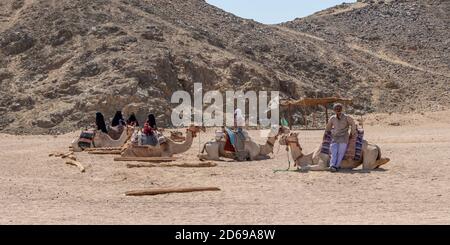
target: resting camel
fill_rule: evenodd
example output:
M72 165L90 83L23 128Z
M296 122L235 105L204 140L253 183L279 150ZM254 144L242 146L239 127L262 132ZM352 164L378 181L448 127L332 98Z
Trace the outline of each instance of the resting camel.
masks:
M268 154L273 152L274 145L277 140L279 135L285 134L289 133L289 129L285 127L279 127L275 128L272 128L267 139L265 144L263 145L258 144L251 140L244 142L244 151L247 151L248 160L252 161L256 160L260 160L269 159ZM236 157L234 153L225 151L225 147L226 141L222 136L222 139L205 143L201 154L198 155L200 160L220 160L220 157L235 159ZM203 153L206 151L206 154Z
M291 150L291 156L294 160L296 166L306 170L319 171L328 170L328 168L330 157L326 154L320 152L320 147L315 151L311 153L306 155L302 153L302 149L299 142L297 133L292 133L288 136L283 136L280 140L280 145L287 145ZM360 161L356 161L351 159L344 159L341 163L341 169L352 169L357 167L362 164L364 170L370 170L378 168L382 165L389 163L390 159L381 157L381 151L380 147L374 144L371 144L364 140L362 150L362 157Z
M118 139L113 139L110 135L103 132L99 130L91 130L93 131L95 135L92 142L92 147L96 148L113 147L122 147L131 136L134 129L134 127L128 126L125 127L127 128L123 130ZM78 141L79 143L79 137L75 139L74 139L71 144L74 152L81 152L83 149L79 146Z
M135 145L130 142L121 153L121 157L170 157L176 154L180 154L185 152L189 150L192 145L194 139L200 131L206 132L204 127L194 126L192 125L187 129L185 142L179 143L175 143L171 138L164 137L160 140L159 144L155 146L147 145Z

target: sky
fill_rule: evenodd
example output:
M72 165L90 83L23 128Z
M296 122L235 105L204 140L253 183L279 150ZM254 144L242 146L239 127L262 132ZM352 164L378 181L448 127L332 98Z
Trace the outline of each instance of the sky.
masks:
M312 14L318 11L340 4L344 2L348 3L352 2L356 2L356 0L205 0L210 4L214 5L226 11L243 18L250 19L266 24L276 24L292 20L299 17L304 17Z

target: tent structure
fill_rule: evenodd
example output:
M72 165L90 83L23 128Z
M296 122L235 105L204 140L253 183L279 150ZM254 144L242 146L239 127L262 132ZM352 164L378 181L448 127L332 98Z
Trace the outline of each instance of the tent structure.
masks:
M347 98L331 97L326 97L322 98L304 98L296 100L280 100L280 107L287 107L288 111L288 115L289 119L288 120L289 126L292 130L292 109L296 107L301 107L303 108L317 106L321 106L325 108L325 112L326 116L325 123L327 123L329 118L328 109L329 105L336 103L341 103L345 105L350 105L353 103L352 99ZM307 121L304 114L302 115L306 126L307 126ZM315 124L315 114L313 114L313 124Z

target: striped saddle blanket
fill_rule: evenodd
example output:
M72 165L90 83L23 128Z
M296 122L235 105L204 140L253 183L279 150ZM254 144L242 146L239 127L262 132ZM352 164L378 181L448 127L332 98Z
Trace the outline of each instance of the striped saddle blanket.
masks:
M360 161L362 158L362 151L364 136L364 130L362 129L357 129L357 133L356 137L354 137L350 138L345 156L346 159L352 159L356 161ZM331 155L331 151L330 147L332 140L331 131L325 131L321 147L320 152L329 155Z
M95 136L95 131L89 130L87 131L82 131L79 138L78 144L81 149L83 149L90 148L93 144L93 140Z

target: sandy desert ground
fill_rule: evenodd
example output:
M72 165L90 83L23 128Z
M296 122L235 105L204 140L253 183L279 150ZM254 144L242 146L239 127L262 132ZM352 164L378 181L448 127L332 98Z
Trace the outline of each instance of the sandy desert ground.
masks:
M218 167L197 169L187 168L152 168L128 169L125 162L113 162L113 155L95 155L80 153L76 156L87 168L85 173L81 173L76 167L64 164L63 159L47 156L52 151L66 151L71 140L79 132L58 136L26 136L0 135L0 224L450 224L450 111L409 115L370 115L365 123L366 139L380 145L384 155L392 159L383 169L367 172L358 169L336 173L324 172L283 172L273 173L273 169L287 168L287 156L284 148L276 144L273 159L257 162L218 162ZM188 186L216 186L222 189L217 192L201 192L139 197L126 197L123 192L149 187L184 187ZM300 131L300 141L306 152L310 152L320 144L322 131ZM199 149L197 139L190 151L182 156L183 161L195 160ZM202 133L201 140L205 141L213 136L211 130L208 135ZM252 137L258 138L258 132L252 131ZM394 122L401 126L391 126Z

